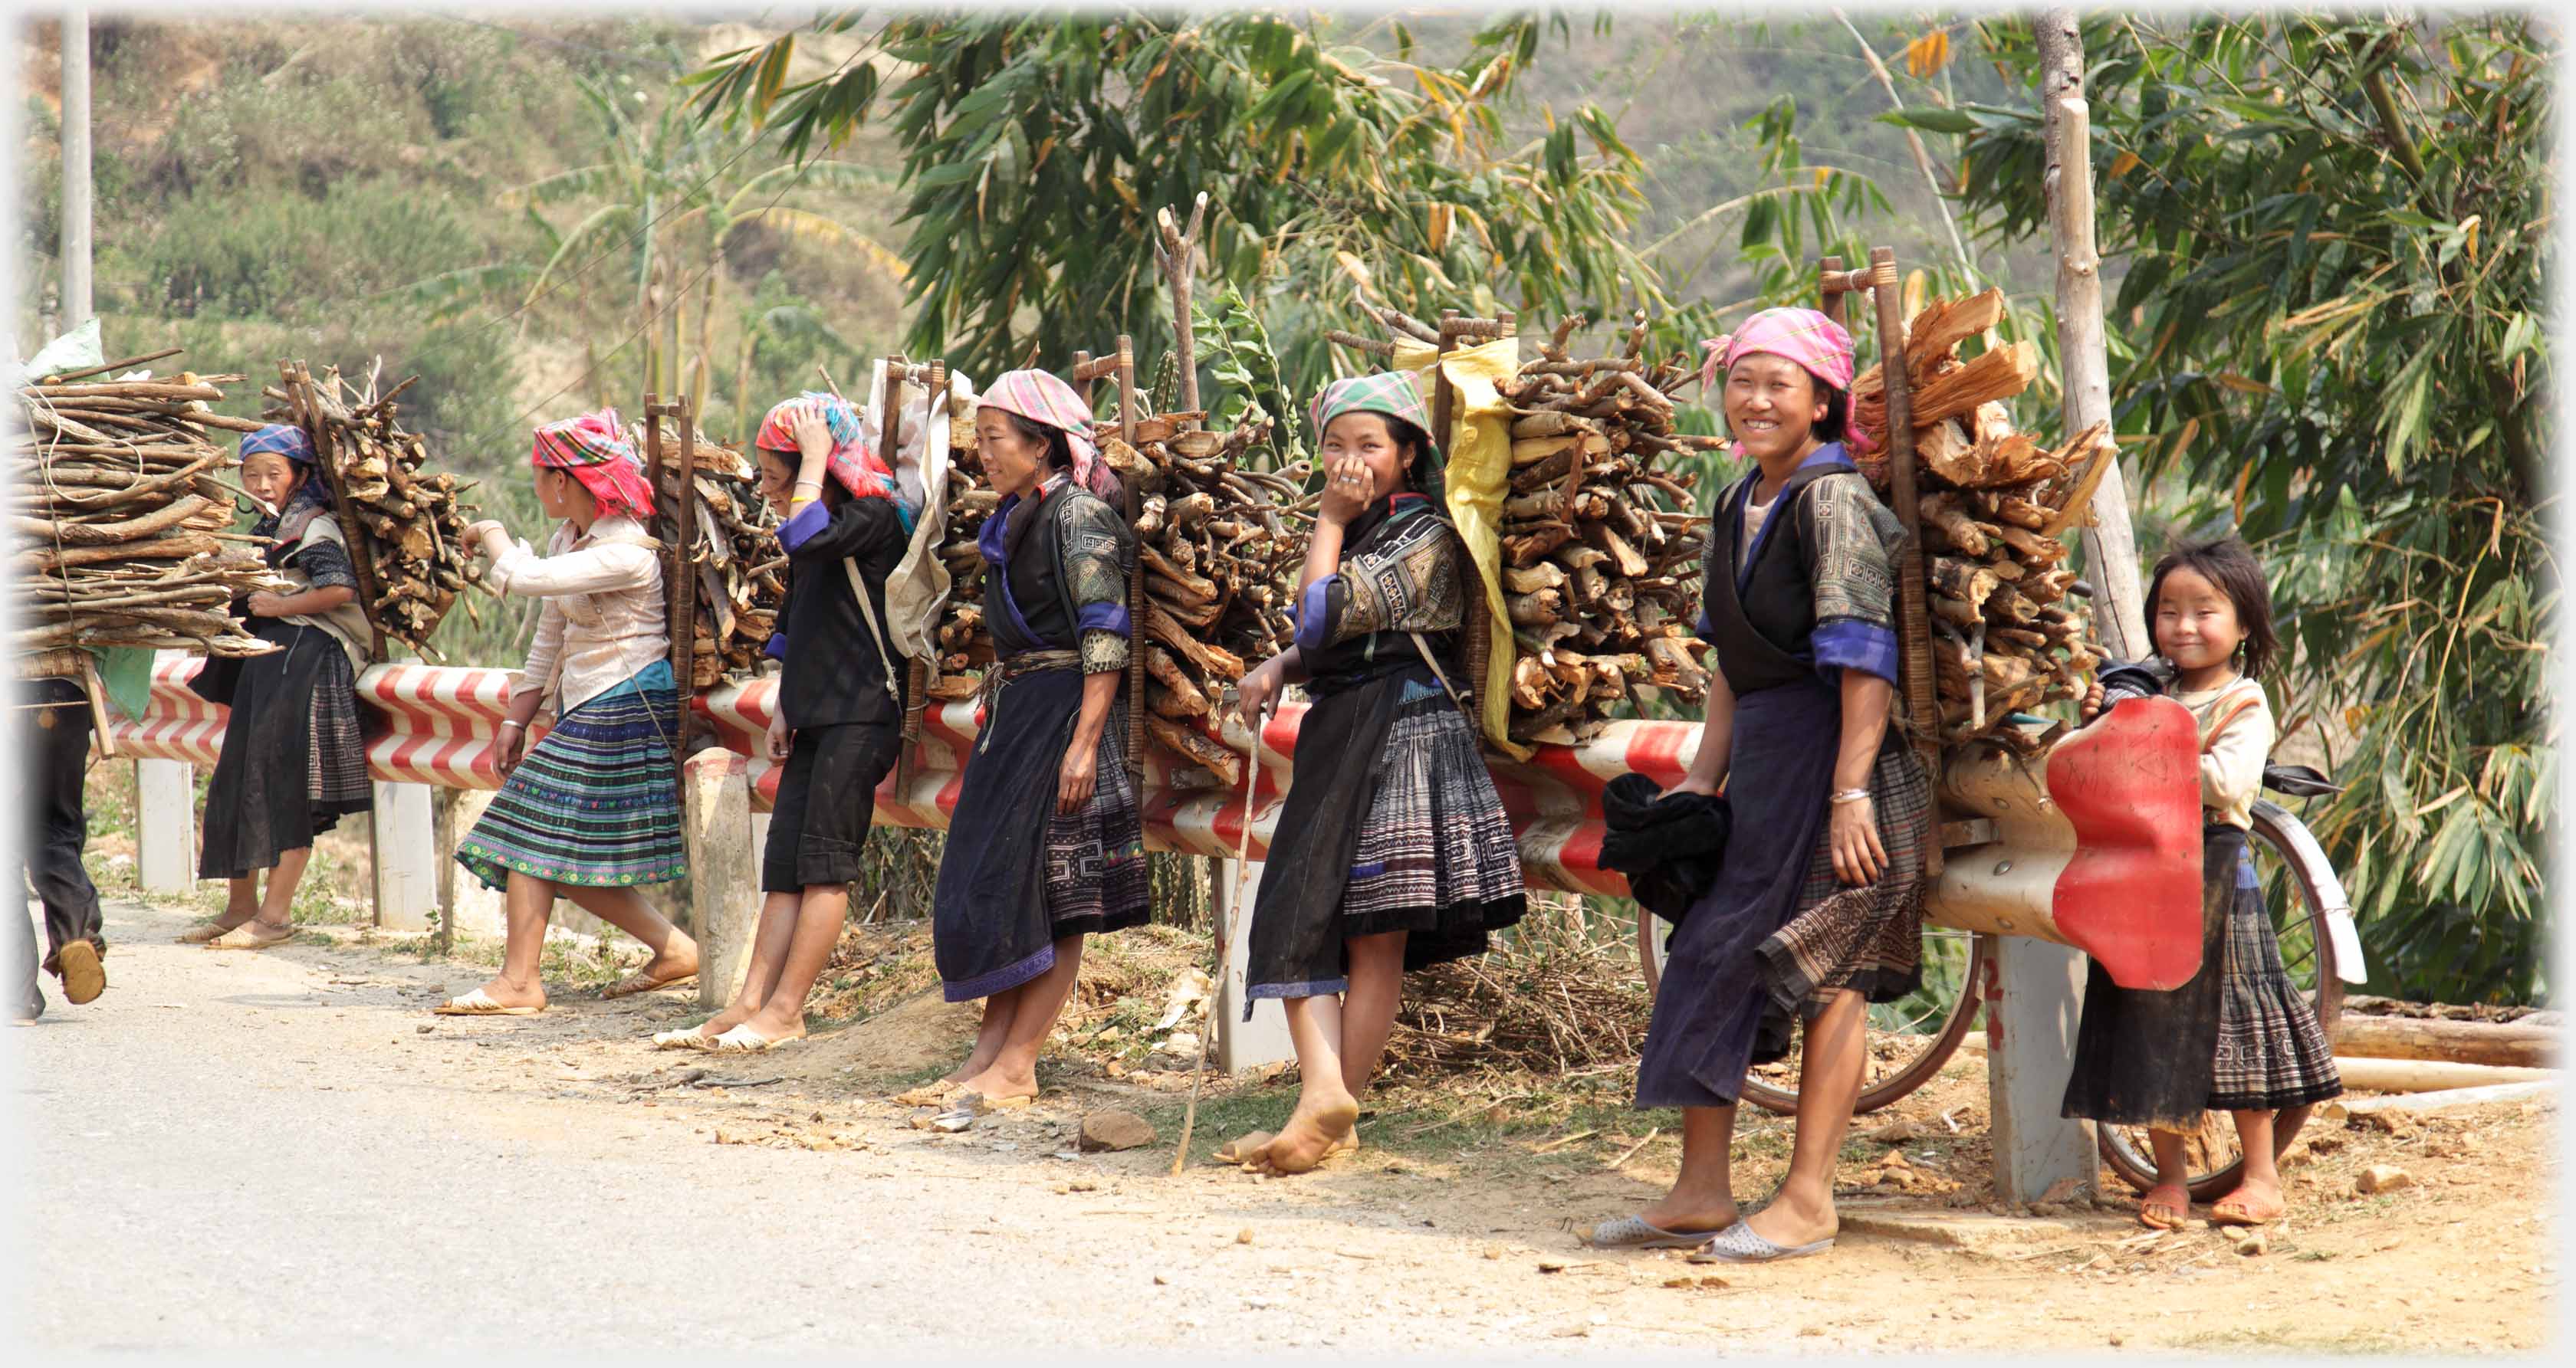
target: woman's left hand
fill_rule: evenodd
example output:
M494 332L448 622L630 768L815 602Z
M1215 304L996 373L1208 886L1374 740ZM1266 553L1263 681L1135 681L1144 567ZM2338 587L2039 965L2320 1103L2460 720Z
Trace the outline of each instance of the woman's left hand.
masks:
M285 600L278 594L263 590L254 592L248 596L247 609L255 617L274 618L285 615Z
M1829 824L1833 863L1836 874L1846 884L1857 886L1874 882L1887 866L1888 858L1876 826L1873 800L1862 798L1853 801L1832 803Z
M1068 816L1078 813L1094 793L1097 745L1084 745L1078 736L1074 743L1069 745L1060 767L1059 777L1058 814Z
M818 402L809 402L800 406L792 423L791 432L798 445L800 456L810 460L828 456L835 444L822 405Z

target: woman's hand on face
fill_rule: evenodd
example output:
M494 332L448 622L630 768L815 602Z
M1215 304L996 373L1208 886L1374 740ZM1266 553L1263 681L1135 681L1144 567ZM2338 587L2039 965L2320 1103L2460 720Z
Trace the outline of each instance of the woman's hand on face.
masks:
M1069 816L1078 813L1091 798L1095 787L1096 746L1083 746L1078 739L1069 746L1060 765L1057 813Z
M2088 724L2096 718L2102 710L2105 694L2102 685L2097 681L2088 685L2079 705L2079 718L2081 723Z
M281 595L261 589L249 595L247 605L249 612L256 617L273 618L285 615L285 601Z
M1347 524L1362 514L1369 505L1372 479L1363 458L1355 454L1329 459L1327 466L1328 477L1322 496L1319 514L1322 519L1338 524Z
M1830 839L1835 872L1844 883L1857 886L1874 882L1887 866L1888 859L1876 827L1873 800L1865 799L1830 804Z
M765 742L768 758L774 762L784 762L789 758L792 735L791 729L785 723L782 715L774 715L766 728Z

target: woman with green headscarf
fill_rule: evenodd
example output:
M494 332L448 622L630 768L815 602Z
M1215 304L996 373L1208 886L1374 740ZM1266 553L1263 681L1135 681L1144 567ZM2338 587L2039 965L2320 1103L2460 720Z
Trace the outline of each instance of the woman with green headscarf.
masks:
M1220 1154L1275 1174L1301 1172L1356 1146L1357 1098L1378 1063L1394 1021L1403 972L1484 952L1490 931L1519 921L1526 905L1516 842L1478 748L1461 647L1476 581L1464 544L1435 501L1440 457L1420 394L1406 374L1390 373L1341 380L1320 393L1311 411L1327 480L1299 587L1294 647L1253 670L1241 686L1240 715L1254 729L1287 683L1303 683L1312 703L1299 724L1295 777L1270 843L1249 934L1248 997L1283 999L1303 1079L1298 1107L1277 1136L1247 1135Z

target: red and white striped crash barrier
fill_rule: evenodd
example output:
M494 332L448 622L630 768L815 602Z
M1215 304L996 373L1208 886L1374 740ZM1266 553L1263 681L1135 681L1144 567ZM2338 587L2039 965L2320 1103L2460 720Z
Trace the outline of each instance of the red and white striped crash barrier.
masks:
M1631 770L1668 786L1685 772L1701 729L1695 722L1615 721L1584 745L1540 747L1527 762L1491 761L1492 773L1518 840L1527 879L1535 887L1602 896L1626 896L1625 878L1600 868L1603 788ZM1944 798L1994 822L1998 837L1967 859L1955 855L1928 899L1931 919L1945 926L2076 943L2056 922L2064 898L2056 882L2079 845L2072 824L2046 800L2040 770L1969 761L1953 762ZM370 770L380 780L462 788L498 788L493 742L507 707L511 671L402 664L373 666L358 678L358 697L371 714ZM1293 774L1293 757L1305 705L1290 703L1268 718L1258 739L1253 792L1225 786L1208 770L1149 747L1140 800L1148 847L1213 857L1263 859ZM978 704L970 698L925 709L922 733L877 791L874 821L885 826L946 829L980 725ZM225 714L184 687L202 662L175 658L157 665L147 718L112 725L121 754L211 765L219 755ZM692 701L692 708L726 749L742 757L754 810L770 810L782 770L766 758L763 740L777 697L773 679L721 687ZM2200 911L2177 906L2125 927L2123 947L2094 946L2117 981L2146 983L2175 953L2167 941L2198 947ZM1200 720L1204 732L1240 755L1251 741L1237 722Z

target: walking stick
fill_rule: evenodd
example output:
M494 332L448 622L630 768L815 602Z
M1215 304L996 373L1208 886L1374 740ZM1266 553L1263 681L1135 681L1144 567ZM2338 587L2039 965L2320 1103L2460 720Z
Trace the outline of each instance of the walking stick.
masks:
M1238 926L1243 887L1248 869L1248 849L1259 768L1258 763L1262 718L1257 715L1251 729L1253 746L1246 758L1245 795L1238 841L1236 873L1226 912L1223 934L1215 941L1214 970L1210 980L1209 1018L1200 1034L1200 1046L1184 1121L1170 1176L1178 1177L1185 1166L1203 1082L1215 1019L1216 990L1225 977L1230 948Z

